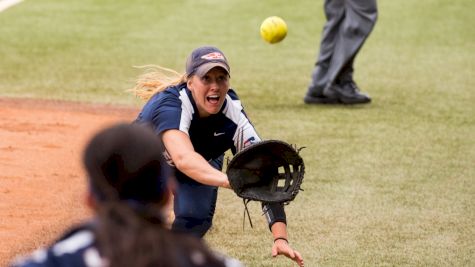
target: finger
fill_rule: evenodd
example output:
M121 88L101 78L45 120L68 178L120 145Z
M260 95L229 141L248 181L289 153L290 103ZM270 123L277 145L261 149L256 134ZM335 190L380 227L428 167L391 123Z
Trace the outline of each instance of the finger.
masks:
M294 251L295 255L296 256L294 260L300 265L298 266L304 266L303 259L303 258L299 252L298 251Z
M278 254L277 247L275 244L272 248L272 257L276 257Z
M284 255L289 258L292 259L296 258L293 250L289 245L285 243L285 245L279 246L277 251L279 255Z
M294 259L295 259L295 254L293 250L294 249L288 248L287 250L287 254L289 258Z
M301 255L298 251L294 250L296 260L297 259L302 260L302 256Z

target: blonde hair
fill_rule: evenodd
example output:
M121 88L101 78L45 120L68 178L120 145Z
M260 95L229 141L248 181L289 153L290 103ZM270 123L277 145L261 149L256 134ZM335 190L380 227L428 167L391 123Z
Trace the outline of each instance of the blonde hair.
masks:
M165 90L166 88L180 84L186 81L186 74L181 74L174 70L166 68L156 65L147 65L145 66L138 66L137 68L145 69L145 73L139 76L136 81L136 85L128 91L131 92L143 100L148 100L154 95Z

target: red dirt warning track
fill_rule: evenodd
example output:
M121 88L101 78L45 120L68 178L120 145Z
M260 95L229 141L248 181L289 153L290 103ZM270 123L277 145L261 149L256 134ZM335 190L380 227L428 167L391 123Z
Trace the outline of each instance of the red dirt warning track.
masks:
M39 246L47 244L71 224L90 216L82 201L85 190L85 176L82 166L81 159L84 145L97 130L117 122L129 122L135 118L138 113L138 108L48 100L16 99L0 98L0 266L4 266L16 255L27 253Z

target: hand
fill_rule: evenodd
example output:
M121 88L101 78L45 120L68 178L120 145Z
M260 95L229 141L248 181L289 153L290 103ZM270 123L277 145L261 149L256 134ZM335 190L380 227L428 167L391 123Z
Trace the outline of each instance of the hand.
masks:
M281 239L277 239L274 243L272 249L272 256L275 257L279 255L283 255L291 259L297 263L300 267L304 267L304 262L302 257L301 254L297 251L292 249L286 240Z
M224 188L231 189L231 188L228 178L227 180L227 176L226 178L220 186Z
M223 175L220 177L221 181L219 185L219 187L230 189L231 189L230 183L228 177L225 173L220 173Z

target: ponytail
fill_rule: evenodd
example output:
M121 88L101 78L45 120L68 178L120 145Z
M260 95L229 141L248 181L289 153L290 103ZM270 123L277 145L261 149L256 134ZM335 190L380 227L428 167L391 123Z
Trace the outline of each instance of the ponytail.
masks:
M182 83L186 81L186 75L178 73L174 70L166 68L156 65L147 65L137 67L140 68L145 69L145 73L139 76L134 87L127 90L143 100L147 100L157 93L161 92L167 88L171 86L177 85Z
M152 215L158 214L155 209L151 206L144 207L138 211L128 205L121 202L102 203L98 215L97 227L95 228L98 246L101 256L108 260L108 266L119 267L127 267L132 266L141 267L154 266L173 267L194 266L225 267L224 261L210 250L207 247L202 241L195 237L188 234L173 232L167 229L161 217Z

